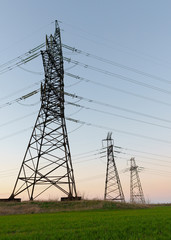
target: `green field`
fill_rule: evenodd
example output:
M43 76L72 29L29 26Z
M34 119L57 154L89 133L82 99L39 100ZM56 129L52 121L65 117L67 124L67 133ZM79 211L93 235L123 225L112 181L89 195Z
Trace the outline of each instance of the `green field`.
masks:
M60 211L49 213L26 214L10 215L0 216L0 240L9 239L13 240L18 239L25 239L30 240L34 239L49 240L64 240L62 239L75 240L77 239L82 240L86 239L94 240L98 239L111 240L124 239L135 240L166 239L171 240L171 206L158 206L142 209L143 208L135 209L136 208L129 209L129 204L124 210L124 206L120 208L114 204L104 204L101 209L83 210L66 211L63 209ZM52 208L53 203L39 203L47 212Z

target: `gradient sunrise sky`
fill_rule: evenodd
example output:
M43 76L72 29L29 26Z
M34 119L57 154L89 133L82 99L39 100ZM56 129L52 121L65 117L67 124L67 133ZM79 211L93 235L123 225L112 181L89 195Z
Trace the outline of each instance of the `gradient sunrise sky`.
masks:
M171 1L152 0L148 1L127 0L100 0L86 1L80 0L60 1L56 0L44 1L2 0L0 10L0 27L1 31L0 46L0 156L0 197L7 197L11 194L40 106L40 98L39 94L18 103L14 100L40 87L40 82L43 78L43 68L41 56L25 65L10 70L10 62L7 66L9 71L3 72L4 64L44 42L46 34L54 34L54 21L58 19L61 30L62 43L67 45L110 61L112 64L87 56L63 49L64 56L73 60L84 63L83 68L78 64L64 62L65 71L77 75L90 81L80 81L65 75L65 91L103 103L87 102L83 100L77 103L89 109L72 107L66 104L66 116L94 125L92 126L84 125L67 121L67 126L77 188L78 192L86 198L103 198L106 166L106 160L105 153L99 154L102 144L102 140L106 138L108 131L112 131L114 140L116 146L122 147L121 153L116 154L116 162L126 200L129 201L130 178L129 173L129 159L134 156L138 166L144 169L139 173L146 200L150 202L171 202L171 196L171 100L171 43L171 17L170 13ZM43 199L56 199L60 197L60 193L53 190L42 196ZM103 72L91 70L87 65L103 70ZM67 101L77 101L66 96ZM26 198L25 193L21 197Z

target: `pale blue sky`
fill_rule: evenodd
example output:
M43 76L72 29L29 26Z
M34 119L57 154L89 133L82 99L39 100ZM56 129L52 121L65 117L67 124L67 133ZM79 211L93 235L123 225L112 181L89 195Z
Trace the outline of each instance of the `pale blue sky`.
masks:
M24 53L45 41L45 35L54 32L54 19L60 20L61 35L63 43L81 50L142 71L170 81L171 71L171 28L170 1L157 1L153 0L147 1L127 0L80 1L76 0L66 1L53 0L49 1L23 1L19 0L14 1L2 0L0 8L0 27L1 31L0 46L0 65ZM71 116L73 118L119 130L163 140L168 142L155 141L121 133L113 130L113 135L116 145L135 150L171 156L171 134L170 123L149 118L82 101L78 104L99 110L161 125L169 128L162 128L84 109L77 113L77 108L66 106L66 115L75 114ZM0 109L0 167L0 196L8 196L11 192L31 133L31 129L8 138L3 138L19 131L33 126L36 118L37 113L31 116L2 127L1 125L7 122L39 110L39 94L23 102L25 106L16 103ZM86 196L102 198L104 193L104 179L106 167L105 163L106 159L96 159L79 164L75 162L91 159L98 156L94 155L88 158L73 157L78 154L101 148L101 141L106 137L108 130L85 126L75 131L79 125L67 121L68 132L72 132L69 136L70 145L78 190ZM151 115L160 118L171 121L170 106L150 101L99 86L84 82L73 85L77 81L65 75L65 91L85 97L124 108ZM134 156L138 164L146 168L141 175L145 196L152 201L170 201L171 183L170 179L171 171L171 163L169 158L137 153L130 150L123 150L126 154L119 156L125 159L120 158L116 159L119 171L128 167L127 160ZM23 66L27 70L37 72L37 74L30 73L20 68L16 68L3 74L0 73L0 105L17 98L39 87L39 84L21 91L10 97L5 96L27 87L43 79L43 69L41 57ZM74 64L65 64L65 71L91 80L117 88L160 101L171 104L171 93L166 93L143 87L115 77L111 77L89 69L76 66L70 69ZM77 54L71 53L63 49L64 56L105 70L147 84L170 91L170 84L111 65ZM120 175L126 197L129 200L129 173ZM70 102L75 99L65 98ZM158 175L153 174L155 169Z

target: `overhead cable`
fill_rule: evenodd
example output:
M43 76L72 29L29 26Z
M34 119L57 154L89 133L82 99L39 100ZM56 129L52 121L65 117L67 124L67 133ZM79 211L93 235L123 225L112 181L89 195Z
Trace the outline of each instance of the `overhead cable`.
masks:
M149 84L137 81L137 80L118 74L102 69L86 64L75 60L70 59L72 58L63 57L63 59L69 63L70 63L70 62L78 65L85 68L102 73L111 77L119 78L120 79L124 81L130 82L130 83L145 87L146 88L152 89L156 91L171 95L171 91L166 90Z
M35 90L27 94L22 96L22 97L16 99L8 102L1 105L0 104L0 108L7 107L5 106L10 106L11 104L19 102L33 96L33 95L37 94L40 90L38 89L36 90Z
M110 104L95 100L79 96L78 95L66 92L65 91L65 95L71 97L71 98L75 98L77 99L86 101L90 103L93 103L107 107L116 109L127 112L146 117L158 120L169 123L171 123L171 120L169 120L158 117L144 113L138 112L131 109L128 109L124 108L114 105Z
M143 135L131 132L121 130L113 128L112 128L105 126L95 124L88 122L87 122L80 120L66 117L67 120L73 122L83 124L87 126L95 127L98 128L112 131L117 132L124 134L133 136L135 137L147 139L155 141L164 143L171 144L171 141L170 141L163 139L155 138L148 136Z
M115 146L115 148L118 148L128 150L135 152L141 153L149 155L149 154L155 156L160 157L164 158L162 157L166 158L171 159L171 156L163 155L149 152L139 150L125 147Z
M145 96L131 92L129 92L129 91L114 87L113 86L102 83L97 82L93 80L92 80L82 77L79 76L68 72L64 72L66 73L64 74L68 76L76 79L79 80L78 82L72 85L69 86L72 86L78 84L82 81L87 82L85 83L90 83L95 85L103 87L108 89L111 90L119 92L133 96L139 98L149 101L155 102L156 104L160 103L159 104L165 105L170 107L171 105L170 103L166 102L164 102L160 100Z
M143 71L139 70L135 68L130 67L114 61L106 59L102 57L86 52L81 50L74 47L69 46L65 44L62 44L63 47L73 52L75 52L79 54L81 54L87 57L90 57L96 60L98 60L105 63L110 64L117 67L130 71L134 72L138 74L143 75L147 77L152 78L159 81L166 83L171 84L171 81L161 77L159 77L155 75L147 73Z
M64 94L69 97L79 99L77 100L82 100L86 101L90 103L93 103L107 107L120 110L122 111L131 113L149 118L169 123L171 123L171 120L161 118L151 115L144 113L138 112L131 109L122 108L115 105L110 104L95 100L87 98L82 97L71 93L65 92ZM75 103L70 102L68 101L64 101L68 104L81 108L80 110L72 114L71 115L75 114L81 110L82 108L87 109L99 112L106 114L131 120L147 124L152 125L159 127L170 129L170 128L171 127L158 124L136 119L118 114L112 113L110 113L106 111L98 110L94 108L88 107ZM21 97L11 101L5 103L1 105L0 104L0 108L1 108L12 105L14 103L19 102L28 98L36 94L41 90L39 89L37 89Z
M171 127L158 124L157 124L150 122L149 122L142 120L129 117L118 114L113 113L101 110L99 110L95 108L88 107L78 104L77 104L70 102L66 101L66 103L76 107L79 107L81 111L81 109L83 109L90 110L101 113L117 117L133 121L140 123L146 124L154 126L163 128L168 129L170 129L171 131ZM70 114L70 116L72 115L74 114ZM76 114L78 112L77 110Z

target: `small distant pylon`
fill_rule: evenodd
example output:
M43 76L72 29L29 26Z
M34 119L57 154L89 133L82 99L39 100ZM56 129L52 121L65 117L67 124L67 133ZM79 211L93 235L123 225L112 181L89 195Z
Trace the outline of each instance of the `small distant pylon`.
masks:
M132 158L130 160L130 202L133 203L140 203L145 204L145 200L141 184L138 172L138 167L135 162L135 160L136 159Z
M123 192L119 176L116 165L114 157L114 150L113 152L114 143L113 139L111 137L112 133L110 131L107 135L107 138L104 140L102 141L107 141L107 165L106 176L105 187L104 200L109 200L125 202L125 198Z

